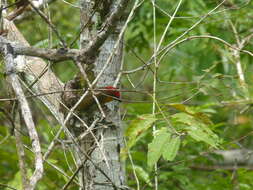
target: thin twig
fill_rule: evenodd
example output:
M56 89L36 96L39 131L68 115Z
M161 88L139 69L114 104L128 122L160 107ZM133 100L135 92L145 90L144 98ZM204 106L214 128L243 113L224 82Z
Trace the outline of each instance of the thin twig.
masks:
M211 10L199 20L184 32L181 35L171 42L156 54L159 55L163 53L165 51L164 55L167 54L167 49L172 49L169 47L173 46L173 44L177 43L178 39L179 40L191 31L197 26L205 19L221 6L226 0L224 0L214 8ZM137 71L142 70L149 65L150 65L154 62L151 61L154 59L154 56L152 56L147 63L147 64L132 70L122 72L124 73L122 74L129 74L137 72ZM159 61L160 62L161 58Z
M64 41L57 29L53 24L47 17L48 16L44 15L44 13L38 9L38 8L33 5L33 3L28 0L27 0L31 6L39 16L41 16L42 19L49 25L56 35L61 42L63 47L66 48L67 46L66 42Z
M14 190L19 190L15 188L5 184L0 183L0 187L1 186L5 188L8 188Z
M159 64L158 66L157 61L157 53L160 48L162 42L173 19L173 17L172 16L166 27L161 38L157 46L156 31L156 15L155 0L151 0L152 4L153 12L153 41L154 45L153 52L154 60L154 64L153 83L153 91L152 95L153 99L152 106L152 114L155 115L156 109L156 100L157 92L156 94L157 84L157 76ZM158 182L158 178L157 161L154 165L154 189L157 190L158 190L159 186ZM153 124L152 129L152 133L154 139L155 135L156 129L157 129L155 124ZM175 10L174 15L176 12Z
M82 162L75 171L72 175L67 183L63 186L61 190L66 190L71 183L74 179L75 177L84 166L85 164L88 160L87 158L82 161ZM94 151L95 147L93 148L89 151L88 155Z
M47 161L47 160L43 158L43 162L45 162L46 163L58 172L68 179L70 179L70 176L66 173L60 168L55 165L49 161ZM33 150L29 147L27 145L23 145L25 148L34 154ZM75 179L74 181L75 183L80 186L80 185Z

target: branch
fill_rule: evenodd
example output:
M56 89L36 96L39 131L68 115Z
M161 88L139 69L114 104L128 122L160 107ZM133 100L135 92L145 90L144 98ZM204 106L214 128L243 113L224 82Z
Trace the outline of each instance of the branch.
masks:
M224 159L220 161L216 164L225 165L235 165L233 164L242 165L253 165L253 152L252 150L244 149L235 149L233 150L218 150L214 151L214 153L222 156L223 158Z
M44 20L56 35L60 41L62 46L65 48L67 47L66 43L61 36L54 24L50 21L46 15L35 6L34 7L33 3L28 0L27 0L35 12Z
M162 60L167 54L170 50L179 45L185 42L187 42L196 39L205 39L203 38L212 39L221 42L221 43L230 48L249 55L253 57L253 53L250 51L242 49L239 48L234 46L226 41L218 37L209 35L201 35L197 36L190 36L181 40L171 44L172 45L165 47L167 48L165 53L163 54L159 60L159 64ZM150 57L152 58L145 64L135 69L126 71L123 71L122 74L131 74L144 69L149 66L154 62L151 61L155 58L154 57ZM159 56L162 52L162 49L158 54Z
M8 14L7 17L7 18L12 16L10 15L13 15L12 21L15 21L15 23L19 23L23 21L25 19L29 17L33 16L34 11L31 11L33 10L28 8L26 9L22 12L21 13L14 16L15 12L15 10ZM33 5L34 6L38 9L43 9L45 4L47 4L51 3L56 0L31 0L30 4L31 2ZM14 3L7 6L2 9L4 9L8 8L17 4L18 1Z
M98 54L98 51L101 46L115 27L119 18L124 12L129 0L121 0L117 7L113 10L111 14L107 19L96 37L87 48L80 50L63 48L57 49L47 49L31 47L27 45L27 46L11 42L12 41L7 40L3 37L0 37L0 47L5 47L3 46L8 43L12 45L13 49L13 53L16 55L23 55L43 58L48 60L57 62L59 61L74 60L78 60L84 63L89 64L93 63L94 59Z
M35 128L35 125L33 121L31 112L28 103L26 99L17 75L15 72L15 66L13 52L11 45L7 44L4 48L5 57L4 57L6 65L6 73L8 74L7 79L11 84L20 104L22 115L28 130L29 134L32 144L33 149L35 153L35 170L29 181L29 186L27 189L31 190L35 189L35 187L38 181L42 178L43 170L43 164L41 150L39 139L37 132Z
M237 166L231 165L227 166L215 165L193 165L189 167L194 170L206 171L221 170L221 169L223 170L227 170L232 171L243 168L244 169L249 170L253 170L253 167L251 166Z
M5 184L0 183L0 188L2 185L2 187L14 190L19 190L15 188Z
M7 44L9 44L12 46L14 55L23 55L37 57L43 58L48 60L57 62L59 61L74 60L79 54L79 50L73 49L62 49L64 48L57 49L53 49L37 48L26 45L22 45L19 43L12 42L9 40L5 39L5 38L0 36L0 48L2 52L4 51L3 47Z

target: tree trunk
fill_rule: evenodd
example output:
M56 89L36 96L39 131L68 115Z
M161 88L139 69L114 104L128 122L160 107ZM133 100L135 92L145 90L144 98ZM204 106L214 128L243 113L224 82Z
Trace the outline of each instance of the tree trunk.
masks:
M98 121L95 126L96 130L92 130L92 134L87 135L80 144L81 152L79 148L76 148L76 161L80 164L85 163L79 174L80 181L83 187L80 189L91 190L107 190L124 188L125 182L125 177L123 164L120 160L120 150L123 145L123 139L121 121L119 110L119 103L115 101L107 104L103 110L106 116L106 118L101 119L101 112L97 111L88 116L87 113L82 115L82 119L90 125L95 121ZM117 43L120 29L120 26L116 26L117 30L110 34L106 41L104 42L94 63L89 68L85 68L89 76L93 75L92 80L98 76L101 71L104 70L103 74L99 78L96 87L112 86L114 83L120 70L120 66L122 61L122 53L123 47L121 39L116 51L112 54L113 49ZM93 17L91 22L97 24L98 20L98 15L92 16L94 10L92 8L94 8L89 0L82 0L81 3L82 8L81 11L81 28L88 22L90 22L90 18ZM84 48L93 40L97 33L95 26L85 28L81 35L81 47ZM112 2L111 9L118 3L116 2ZM114 55L110 62L108 60L111 55ZM108 66L103 69L107 63ZM76 136L81 134L73 134ZM75 126L76 129L79 126Z

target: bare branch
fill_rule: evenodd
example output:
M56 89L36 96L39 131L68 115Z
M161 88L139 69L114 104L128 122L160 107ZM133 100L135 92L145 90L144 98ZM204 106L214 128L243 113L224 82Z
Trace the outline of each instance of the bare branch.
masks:
M253 168L253 167L249 165L248 167L248 165L244 166L236 166L236 167L233 165L226 166L218 165L210 165L212 166L204 165L193 165L189 167L194 170L207 171L212 171L223 170L234 171L236 169L240 169L251 170L252 172Z
M27 127L32 144L33 150L35 153L35 170L29 181L29 186L27 189L31 190L35 189L35 187L38 181L42 178L43 170L43 164L41 150L40 144L37 132L35 128L35 125L33 121L31 112L20 83L18 79L18 77L15 72L15 66L14 62L13 49L10 44L6 44L4 49L5 49L6 72L8 75L7 79L11 84L14 91L19 101L21 109L22 114Z
M253 53L250 51L242 49L238 49L240 48L234 46L226 41L218 37L209 35L202 35L198 36L190 36L186 38L181 40L174 43L169 46L165 47L167 48L165 53L163 54L159 60L159 64L163 58L167 55L168 52L176 46L188 41L196 39L208 38L211 39L218 41L222 43L226 46L234 50L236 50L243 53L247 54L251 56L253 56ZM131 74L144 69L152 64L152 60L155 58L153 56L147 63L135 69L127 71L123 71L122 74Z
M129 0L121 0L117 7L113 10L111 14L108 18L96 37L87 48L80 50L63 48L59 49L46 49L38 48L27 46L23 46L19 44L14 44L2 37L0 37L0 46L4 48L4 44L9 43L13 44L12 45L13 49L15 55L22 55L38 57L53 61L78 60L86 64L93 63L94 59L98 54L98 51L101 46L107 38L115 26L121 15L123 14ZM65 46L63 42L62 42L65 48ZM38 9L35 10L39 11ZM46 20L45 18L43 17Z
M14 22L15 20L15 23L20 23L24 20L32 16L34 16L34 11L33 11L29 9L29 10L24 11L22 14L13 19ZM42 9L44 6L44 4L49 4L54 2L56 0L32 0L31 3L38 9Z
M62 45L65 49L67 47L66 43L61 36L54 24L48 19L46 15L35 6L34 7L33 3L28 0L27 0L36 13L49 25L52 30L56 35L62 44Z
M3 50L4 45L8 44L12 44L11 45L13 49L13 53L16 55L22 55L38 57L46 59L52 61L56 61L74 60L77 55L79 54L79 50L73 49L51 49L37 48L26 45L22 45L19 43L12 42L0 36L0 47L2 52Z

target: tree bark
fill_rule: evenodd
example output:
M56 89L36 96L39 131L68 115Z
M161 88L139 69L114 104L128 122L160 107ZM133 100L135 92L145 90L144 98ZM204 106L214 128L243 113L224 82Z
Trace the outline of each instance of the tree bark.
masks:
M93 130L97 143L93 142L95 141L94 136L90 135L86 136L81 144L82 150L88 154L88 152L92 162L89 159L85 164L78 179L82 178L84 187L85 190L105 190L120 189L125 186L125 177L124 166L120 159L120 150L123 145L123 140L121 120L119 110L119 102L114 101L106 105L105 112L106 118L101 119L101 113L98 112L93 115L93 121L97 119L96 130ZM122 59L122 53L123 47L122 42L120 42L114 55L113 58L105 69L103 69L117 43L120 29L120 21L114 32L110 34L101 47L95 62L90 68L86 68L87 72L93 72L94 77L90 77L93 79L103 70L104 70L96 85L98 87L113 85L119 72ZM93 15L93 9L92 2L88 0L82 0L81 3L82 8L81 13L81 28L91 20L93 23L98 21L97 14ZM81 33L81 44L83 49L88 45L97 34L95 27L89 26ZM117 5L118 1L111 3L111 10L113 10L113 6ZM80 163L83 163L79 156L76 160ZM81 119L88 120L85 116ZM81 158L85 160L85 156Z

